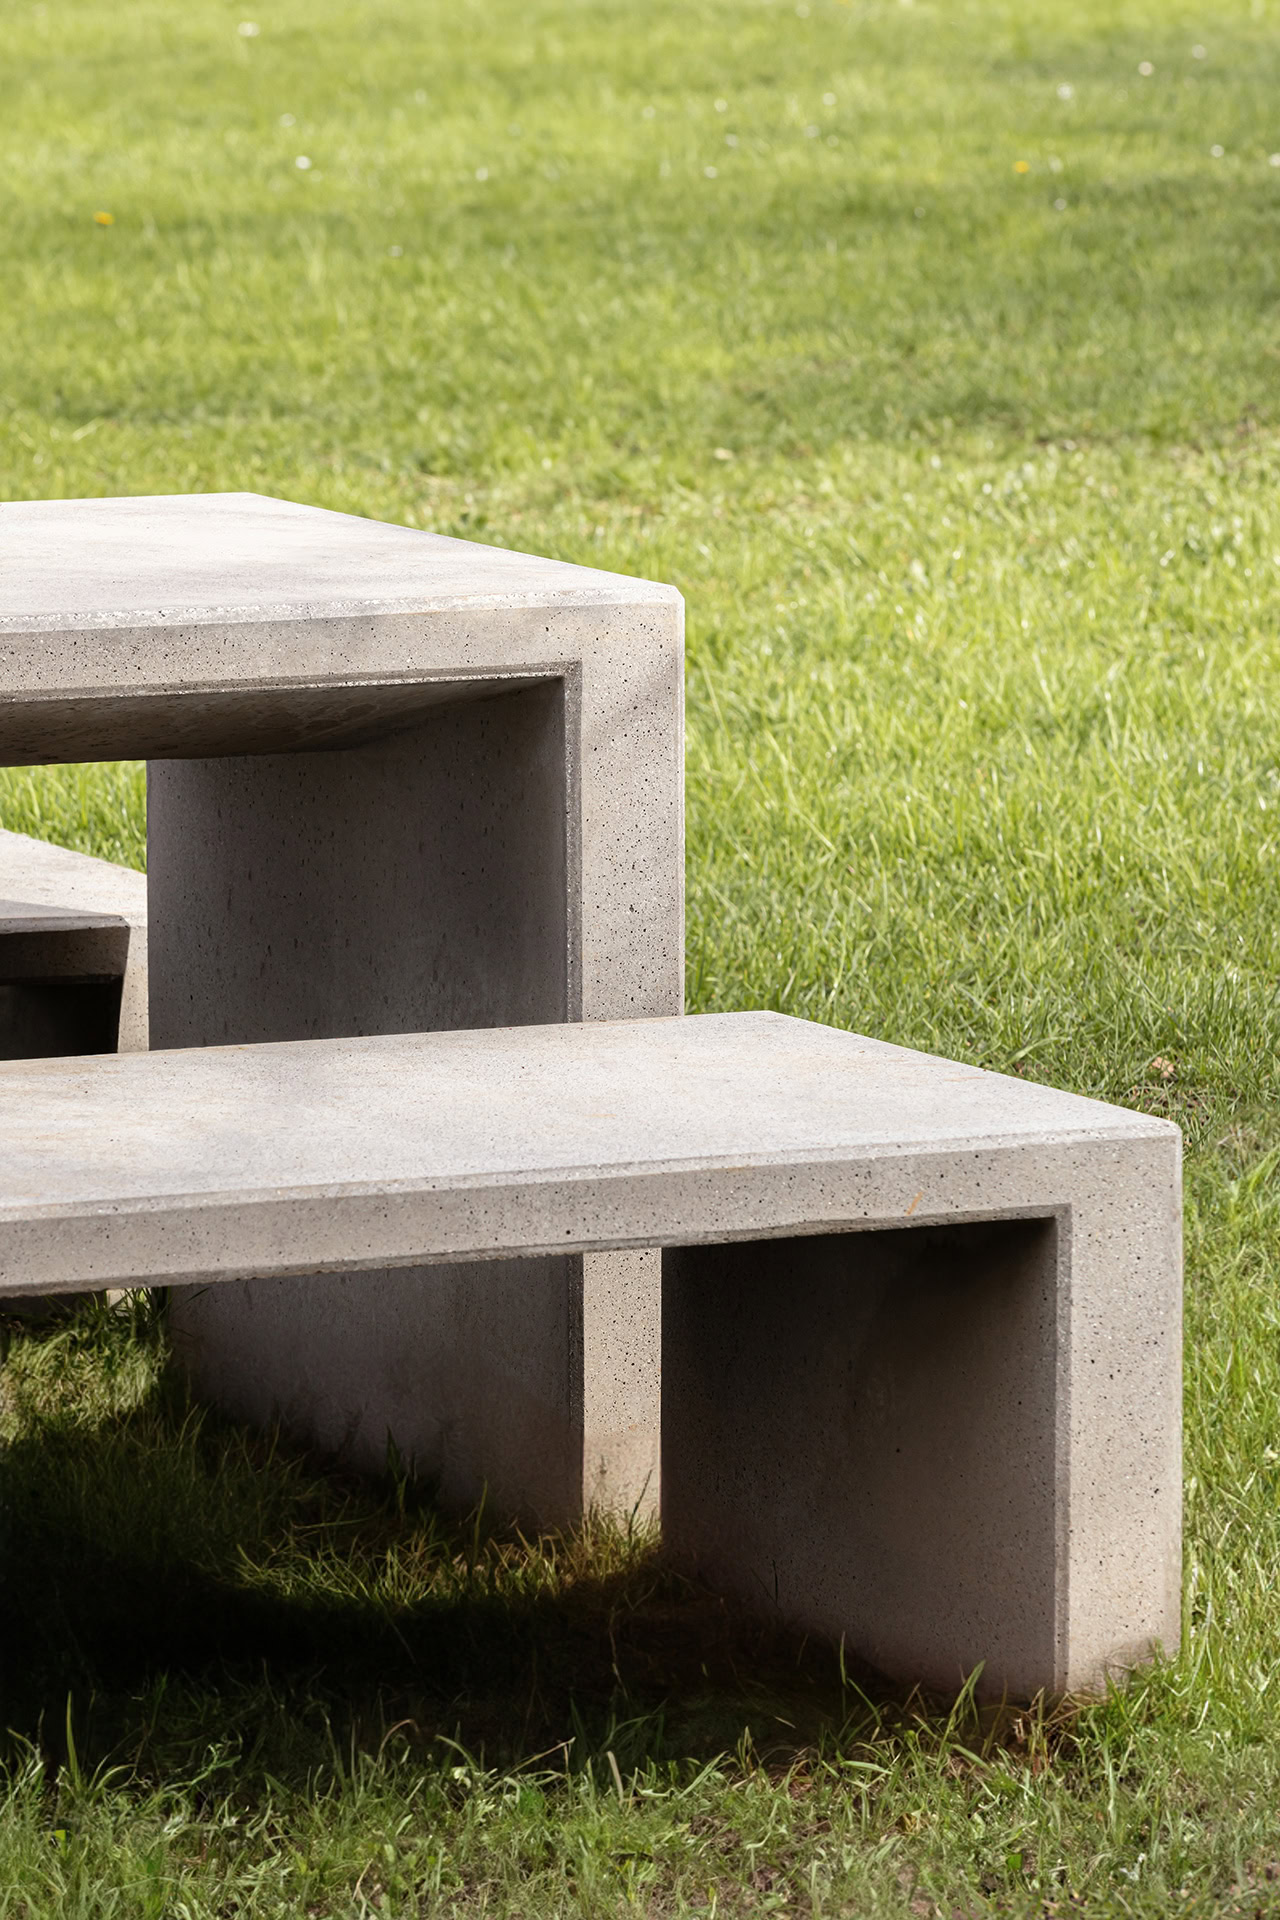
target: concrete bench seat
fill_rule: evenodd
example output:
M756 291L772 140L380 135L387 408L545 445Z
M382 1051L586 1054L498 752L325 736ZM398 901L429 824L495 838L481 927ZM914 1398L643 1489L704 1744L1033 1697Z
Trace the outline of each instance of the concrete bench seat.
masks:
M299 1275L375 1270L621 1248L663 1247L663 1526L672 1551L729 1591L834 1637L888 1671L947 1687L985 1661L985 1692L1085 1687L1179 1635L1180 1140L1167 1122L769 1013L243 1045L0 1065L0 1292L175 1285ZM324 1314L299 1313L291 1290L278 1327L268 1287L246 1296L265 1341L290 1340L304 1388L310 1344L329 1353ZM377 1421L363 1378L352 1383L353 1416ZM182 1323L198 1327L199 1291ZM624 1347L608 1363L625 1376Z

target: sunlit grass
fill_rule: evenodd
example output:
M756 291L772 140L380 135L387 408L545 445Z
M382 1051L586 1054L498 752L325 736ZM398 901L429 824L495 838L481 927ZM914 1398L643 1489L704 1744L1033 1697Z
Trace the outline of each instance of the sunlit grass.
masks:
M1276 0L1173 4L715 0L629 12L596 0L440 7L291 0L221 4L23 4L7 17L0 136L7 176L0 487L9 497L247 488L675 581L689 602L689 1004L772 1006L1172 1114L1188 1130L1187 1635L1181 1655L1085 1712L985 1720L858 1689L832 1649L797 1649L727 1620L624 1529L538 1543L443 1519L401 1475L373 1488L190 1410L166 1376L161 1336L144 1310L14 1334L4 1377L7 1714L20 1737L0 1825L0 1915L733 1914L1280 1914L1280 1210L1275 903L1280 862L1280 442ZM145 841L140 769L0 772L3 823L141 865Z

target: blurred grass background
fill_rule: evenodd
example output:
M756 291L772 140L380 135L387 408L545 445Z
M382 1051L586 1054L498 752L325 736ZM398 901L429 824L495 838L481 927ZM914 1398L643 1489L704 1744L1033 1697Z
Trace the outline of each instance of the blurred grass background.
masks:
M1070 1723L988 1726L858 1699L810 1652L783 1686L778 1649L733 1635L662 1572L648 1541L476 1542L441 1519L207 1422L176 1400L149 1317L13 1333L6 1375L9 1648L25 1647L8 1717L21 1737L0 1833L0 1913L433 1912L1280 1913L1280 1409L1276 955L1280 564L1280 6L1274 1L1039 0L699 0L630 12L604 0L481 3L13 0L4 17L0 455L7 498L246 488L676 582L689 602L689 1005L773 1006L1170 1114L1188 1130L1188 1637L1180 1658ZM3 824L142 864L145 826L138 768L0 772ZM569 1739L553 1778L508 1771L517 1755ZM623 1618L642 1651L607 1660ZM351 1653L363 1638L386 1688Z

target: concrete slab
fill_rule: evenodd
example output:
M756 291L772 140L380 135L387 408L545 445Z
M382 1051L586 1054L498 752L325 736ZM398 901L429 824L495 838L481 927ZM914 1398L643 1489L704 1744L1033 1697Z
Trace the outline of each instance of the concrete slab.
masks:
M7 989L12 1003L0 1025L0 1057L9 1057L15 1048L53 1055L81 1051L75 1036L92 1028L92 1050L136 1051L147 1047L147 882L142 873L27 836L0 829L0 989ZM80 1004L93 997L75 989L104 988L104 1006Z
M663 1245L876 1223L956 1218L958 1189L977 1219L1007 1198L992 1185L1004 1154L1042 1147L1048 1157L1074 1144L1154 1142L1165 1159L1177 1150L1178 1131L1164 1120L764 1011L643 1021L154 1052L129 1058L0 1063L0 1250L6 1291L27 1283L11 1229L41 1267L32 1284L111 1284L129 1274L167 1285L270 1271L527 1252L633 1241ZM368 1246L348 1239L347 1215L371 1233L370 1198L385 1220ZM252 1218L263 1228L289 1221L279 1244L236 1237ZM927 1185L936 1161L944 1169L945 1193Z
M162 1048L679 1013L683 994L682 601L668 587L246 494L0 505L0 763L147 756L152 1042ZM250 1420L282 1413L295 1429L372 1467L382 1461L389 1413L405 1447L435 1469L450 1497L562 1521L596 1500L625 1510L657 1492L660 1275L655 1255L564 1256L509 1271L507 1294L437 1266L427 1282L394 1272L360 1286L262 1281L176 1306L198 1388ZM524 1410L494 1430L494 1406Z
M506 1286L505 1263L553 1251L665 1246L664 1523L671 1550L730 1590L848 1643L890 1671L948 1686L985 1661L985 1692L1085 1687L1179 1634L1180 1135L1167 1122L769 1013L217 1049L0 1066L0 1271L5 1292L117 1286L122 1278L200 1287L244 1275L473 1261L478 1282Z
M675 588L253 494L206 495L0 503L0 687L0 763L209 756L351 744L415 722L436 705L502 690L497 681L558 679L585 651L625 689L640 689L680 634L682 602ZM645 658L627 672L617 644L627 638Z

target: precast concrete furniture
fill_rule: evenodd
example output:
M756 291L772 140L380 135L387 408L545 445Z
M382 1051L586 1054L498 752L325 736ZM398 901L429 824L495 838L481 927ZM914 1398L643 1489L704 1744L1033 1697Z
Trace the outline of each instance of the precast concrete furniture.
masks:
M146 1049L148 1039L146 879L140 872L0 828L0 1060ZM53 1303L28 1296L19 1310L25 1317L41 1318Z
M1179 1636L1180 1134L1168 1122L769 1013L229 1047L0 1066L0 1287L9 1292L168 1284L206 1302L250 1274L348 1290L353 1312L369 1272L398 1271L429 1296L428 1263L468 1263L477 1290L509 1298L511 1263L663 1248L663 1516L669 1550L730 1592L834 1638L893 1674L950 1687L983 1662L982 1692L1015 1695L1088 1687ZM530 1292L543 1285L541 1268L521 1264Z
M151 1039L162 1049L664 1015L682 1007L682 601L671 588L249 495L15 503L0 508L0 764L147 758ZM279 1412L313 1441L379 1466L388 1435L459 1502L488 1490L495 1507L557 1522L596 1500L625 1509L657 1492L660 1265L653 1252L517 1250L479 1286L470 1269L390 1270L361 1279L258 1279L174 1304L196 1386L237 1414L262 1421Z
M0 830L0 1059L146 1049L147 1044L147 884L141 873L13 832Z

